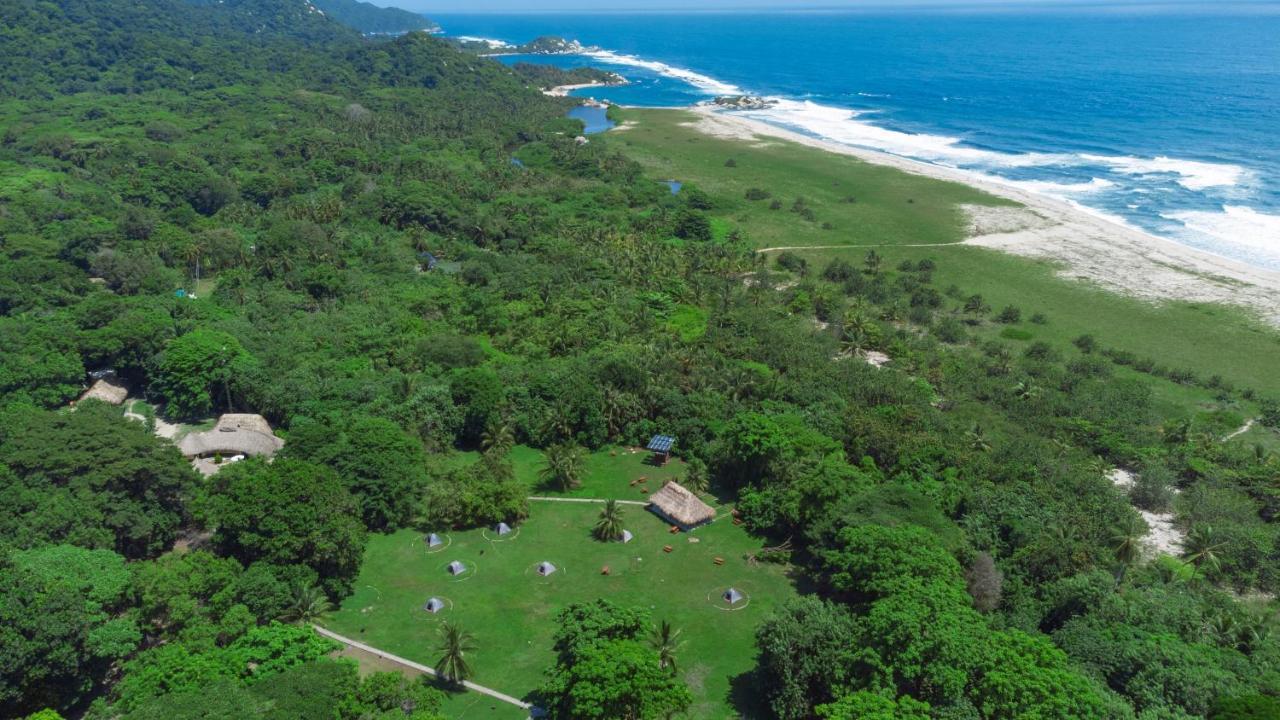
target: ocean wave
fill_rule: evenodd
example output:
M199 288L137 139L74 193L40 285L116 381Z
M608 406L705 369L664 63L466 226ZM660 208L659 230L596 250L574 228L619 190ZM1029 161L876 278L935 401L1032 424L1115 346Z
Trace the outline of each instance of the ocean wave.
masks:
M1082 154L1081 159L1105 165L1117 172L1128 175L1151 175L1170 174L1178 176L1177 183L1192 191L1202 191L1210 188L1238 186L1245 178L1248 171L1237 165L1188 160L1167 157L1145 158L1126 156L1117 157Z
M598 48L592 47L583 49L580 55L613 64L647 69L663 76L680 80L709 93L719 95L739 95L744 94L741 88L694 71L660 62Z
M1258 259L1264 259L1272 267L1280 267L1280 216L1263 213L1247 206L1223 205L1221 212L1205 211L1181 211L1162 214L1163 218L1181 223L1188 232L1217 244L1223 244L1248 251Z
M1069 183L1061 183L1049 181L1031 180L1014 180L1000 179L1000 181L1031 192L1052 195L1072 195L1096 192L1114 187L1117 184L1107 179L1094 177L1089 182Z

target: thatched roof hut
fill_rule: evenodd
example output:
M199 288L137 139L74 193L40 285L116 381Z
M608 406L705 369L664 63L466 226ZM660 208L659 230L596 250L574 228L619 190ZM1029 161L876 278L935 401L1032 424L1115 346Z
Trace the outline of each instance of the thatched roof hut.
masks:
M78 398L77 404L87 400L98 400L113 405L121 405L128 396L128 390L124 383L113 376L99 378Z
M217 454L272 457L284 444L283 440L275 436L270 426L262 416L253 414L228 414L221 416L213 429L206 432L188 434L179 442L179 448L187 457L205 457Z
M684 529L688 529L710 521L714 518L715 511L694 494L677 483L670 481L650 496L649 509L671 523Z

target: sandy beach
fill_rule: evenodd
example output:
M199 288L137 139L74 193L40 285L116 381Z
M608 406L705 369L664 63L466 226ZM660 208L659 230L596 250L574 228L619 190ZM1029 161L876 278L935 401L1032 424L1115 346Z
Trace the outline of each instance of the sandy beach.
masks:
M708 135L757 142L784 140L943 180L963 183L1018 203L1024 207L966 207L971 219L971 234L965 244L992 248L1023 256L1050 259L1061 264L1061 277L1088 281L1109 290L1153 301L1178 300L1232 304L1249 310L1267 323L1280 328L1280 272L1261 269L1152 235L1092 213L1073 204L993 181L961 170L942 167L883 153L830 142L706 106L692 109L698 119L690 124Z
M555 97L563 97L568 96L570 92L582 89L601 87L613 87L624 83L585 83L583 84L577 84L558 86L542 91L547 95Z

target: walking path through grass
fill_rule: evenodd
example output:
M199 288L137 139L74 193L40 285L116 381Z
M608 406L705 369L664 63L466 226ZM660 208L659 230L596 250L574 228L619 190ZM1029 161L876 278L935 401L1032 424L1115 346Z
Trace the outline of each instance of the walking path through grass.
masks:
M312 624L313 629L323 636L343 644L375 655L380 658L413 670L437 677L438 675L434 668L409 660L330 631L321 626ZM468 689L488 696L528 711L532 710L532 705L500 692L465 680L462 684Z
M543 497L537 496L526 498L531 501L556 502L590 503L603 504L610 501L606 499L590 498ZM613 500L621 505L645 506L650 504L646 501L618 500Z
M968 240L961 241L940 243L909 244L899 243L855 244L823 245L784 246L760 248L755 251L761 254L779 251L831 250L839 250L863 248L908 247L927 247L932 248L967 244Z

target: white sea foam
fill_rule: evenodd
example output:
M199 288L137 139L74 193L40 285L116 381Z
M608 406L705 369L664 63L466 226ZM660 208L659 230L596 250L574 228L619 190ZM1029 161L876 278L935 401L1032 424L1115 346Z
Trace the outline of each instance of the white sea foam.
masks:
M1170 174L1178 176L1178 183L1189 190L1198 191L1216 187L1234 187L1243 181L1248 171L1237 165L1187 160L1165 157L1145 158L1122 156L1118 157L1083 154L1081 158L1089 162L1095 162L1109 167L1119 173L1130 175L1147 175Z
M482 43L493 49L502 49L515 47L514 45L502 40L471 36L457 36L456 39L465 42Z
M1106 179L1094 177L1089 182L1073 183L1060 183L1048 181L1028 180L1000 180L1006 183L1031 192L1057 196L1062 195L1075 195L1096 192L1114 187L1115 183Z
M709 93L720 95L740 95L744 92L736 86L697 72L664 63L593 47L585 49L579 54L611 64L644 68L666 77L680 80Z
M1263 259L1271 266L1280 267L1280 216L1261 213L1251 207L1224 205L1221 212L1203 211L1182 211L1163 214L1162 217L1182 223L1187 231L1218 244L1223 244L1247 251L1259 259Z
M901 132L858 120L859 113L848 109L828 106L806 101L775 99L775 104L767 110L743 111L744 115L783 126L839 143L863 147L952 166L1027 167L1076 164L1072 156L1040 153L1003 153L964 146L960 138L938 135Z

